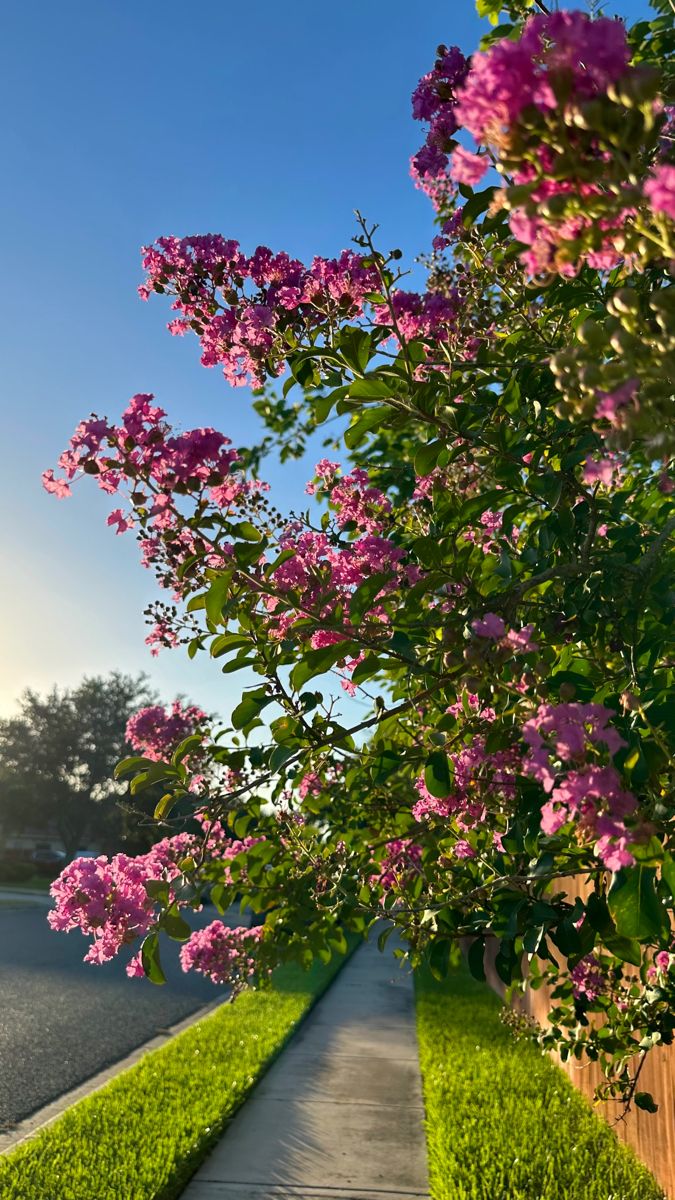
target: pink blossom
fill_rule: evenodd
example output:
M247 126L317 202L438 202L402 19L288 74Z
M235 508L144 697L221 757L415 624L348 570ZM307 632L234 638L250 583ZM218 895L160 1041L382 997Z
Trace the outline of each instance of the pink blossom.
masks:
M586 460L582 474L584 482L591 486L597 483L601 483L608 488L615 485L619 471L618 465L615 459L608 457L595 460Z
M462 183L473 187L480 182L488 169L489 163L485 157L470 152L460 145L450 157L450 177L456 182Z
M243 926L231 928L218 919L205 928L194 932L181 948L180 955L181 966L184 972L192 970L204 975L216 984L228 984L241 985L256 972L255 949L264 936L263 926L250 928Z
M554 109L559 102L555 90L560 85L570 104L573 99L583 100L602 92L625 72L630 56L624 27L620 21L603 18L593 20L582 12L561 11L529 18L519 40L500 39L486 52L473 55L469 76L459 90L455 116L479 142L501 142L506 131L517 122L524 109L534 106L543 112Z
M502 618L493 613L488 613L481 619L477 619L472 622L472 630L477 636L496 640L504 636L506 632L506 627Z
M148 895L145 884L149 882L163 880L170 883L181 875L177 863L194 844L194 839L185 833L158 842L148 854L135 857L119 854L108 860L106 856L74 859L50 887L55 906L47 918L52 929L65 932L78 928L93 939L84 961L100 964L110 960L125 946L147 933L156 919L155 903ZM137 962L131 962L130 971L138 975Z
M607 981L603 973L598 960L594 954L589 954L570 970L570 976L573 986L573 994L578 999L584 999L592 1003L607 990Z
M614 426L621 425L621 410L633 402L640 382L636 377L629 380L611 392L598 392L598 403L595 410L596 420L604 419Z
M118 508L110 513L107 519L107 524L110 526L117 525L116 532L118 535L134 527L134 521L125 514L122 509Z
M518 630L512 629L507 632L505 638L505 642L513 649L524 653L534 651L538 649L538 644L532 641L532 635L535 628L531 623Z
M194 705L184 705L176 699L169 710L160 705L147 706L128 719L125 737L133 748L146 757L157 761L166 759L186 737L198 731L200 725L207 720L207 714Z
M476 857L476 852L470 844L465 839L459 839L454 844L452 848L452 852L457 859L470 859Z
M385 892L404 888L421 870L422 849L409 838L394 839L387 844L383 856L377 865L377 870L371 877L371 882L379 885Z
M648 199L653 210L658 213L663 213L671 219L675 221L675 166L662 164L654 168L652 175L644 185L644 192Z
M55 477L53 469L49 469L42 473L42 483L45 490L57 496L57 498L66 498L72 494L71 489L68 483L65 479Z

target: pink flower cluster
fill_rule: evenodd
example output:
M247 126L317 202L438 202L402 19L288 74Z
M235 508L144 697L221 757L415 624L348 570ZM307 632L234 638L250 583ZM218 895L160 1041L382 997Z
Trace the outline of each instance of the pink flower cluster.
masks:
M482 618L472 621L472 630L479 637L494 641L501 649L524 653L537 650L537 643L531 641L534 627L531 623L518 630L513 629L507 630L504 620L496 614L488 613Z
M582 471L583 482L592 487L600 484L609 489L620 485L624 464L618 454L607 453L604 457L585 460Z
M348 475L338 476L339 465L323 458L315 468L318 483L309 482L305 490L310 495L325 495L336 510L336 523L341 529L353 524L360 532L380 533L386 524L386 517L391 511L391 503L380 489L371 486L368 471L356 467Z
M433 292L420 293L397 290L392 294L391 305L393 316L389 306L380 306L375 311L374 324L393 328L407 341L419 338L432 338L436 341L448 341L455 328L461 305L458 294L454 291L449 295Z
M412 160L412 172L419 180L447 178L448 154L453 145L453 138L460 124L455 115L456 94L465 79L468 68L468 61L458 48L441 46L433 69L421 78L412 96L413 118L429 124L425 143Z
M664 214L671 220L675 221L675 166L663 164L656 167L644 186L644 193L648 200L653 211L658 214Z
M496 552L497 538L507 538L512 542L517 541L519 531L514 525L508 530L503 530L503 512L487 510L480 515L480 527L475 527L467 531L464 535L465 540L472 542L477 545L486 553Z
M500 146L509 140L513 128L526 109L533 107L544 113L556 110L560 104L571 105L605 92L609 86L624 74L630 59L624 26L620 21L606 18L592 19L584 12L564 11L530 17L519 40L499 39L484 53L476 53L471 59L471 69L458 94L455 110L456 119L469 130L478 142Z
M100 488L113 495L129 479L143 478L153 487L156 523L160 525L170 497L176 490L195 491L207 485L213 488L231 487L236 495L241 485L231 475L238 458L227 437L212 428L199 428L174 436L165 420L166 412L152 403L153 394L136 394L130 402L118 427L94 415L79 425L58 462L62 475L56 478L52 469L43 473L43 482L46 489L60 497L70 495L70 483L82 473L94 475ZM132 523L119 512L111 523L116 523L120 533Z
M377 865L377 871L370 878L371 883L379 885L385 892L405 888L421 870L422 848L409 838L391 840L387 845L383 856Z
M434 816L442 818L456 817L459 828L466 829L473 828L486 820L488 805L491 809L498 803L508 807L514 796L518 756L516 751L511 749L487 752L483 735L476 735L458 751L448 755L453 781L453 790L447 797L439 798L428 792L423 775L416 780L415 787L420 797L412 807L412 816L420 823ZM482 719L489 721L495 717L492 709L481 712Z
M619 774L612 764L603 763L599 756L603 752L611 757L626 743L610 722L615 713L599 704L564 703L557 705L543 704L523 728L523 737L530 749L522 767L524 772L538 780L549 798L542 808L541 828L545 834L552 835L568 822L575 820L580 837L595 841L595 854L610 871L634 864L634 857L628 848L631 838L624 819L633 814L637 805L634 795L623 788Z
M328 789L336 786L341 782L342 770L342 763L338 762L325 764L322 768L321 772L310 770L301 777L298 784L298 794L301 800L308 796L316 796Z
M335 623L337 606L343 609L342 627L338 630L333 629L319 630L312 636L312 647L317 648L351 638L353 630L349 623L349 608L354 590L373 574L389 574L392 582L384 583L379 597L374 600L369 615L370 620L386 624L389 620L386 611L379 600L401 580L416 581L417 568L403 566L404 552L387 539L375 534L366 534L345 545L334 546L327 534L290 527L280 541L281 548L294 550L293 556L279 563L271 577L275 588L281 595L264 596L263 602L272 620L270 629L273 636L283 637L301 615L310 615L320 622Z
M281 374L288 349L287 333L306 334L330 318L349 319L362 313L365 295L379 289L380 283L376 268L363 264L363 257L347 249L336 259L315 258L309 268L284 252L276 253L260 245L249 258L242 253L237 242L213 235L182 238L164 237L143 250L143 264L148 276L139 291L144 300L153 292L170 292L174 297L173 309L182 315L169 323L171 333L183 334L192 328L201 341L203 366L220 365L230 385L261 385L266 377Z
M597 958L593 953L583 958L570 972L574 996L578 999L583 999L592 1003L607 990L607 980Z
M146 934L156 919L156 905L146 892L146 882L163 880L170 882L181 875L177 863L193 848L194 838L186 833L158 842L147 855L132 857L120 853L109 860L105 857L76 859L67 866L51 886L55 907L47 916L52 929L66 932L77 928L94 939L85 956L85 961L100 964L113 958L123 946ZM127 973L138 974L138 964L132 959Z
M269 486L257 480L244 480L236 469L240 459L226 436L211 428L201 428L174 435L163 410L152 403L153 395L139 394L132 398L118 427L94 416L80 424L59 461L60 477L50 470L43 473L44 488L60 497L70 495L70 483L81 475L93 475L101 489L110 494L126 489L131 503L129 509L116 508L107 520L120 533L138 527L143 566L153 569L161 586L172 589L177 600L188 590L180 571L187 561L198 562L201 570L226 566L233 549L230 543L221 540L215 550L187 518L194 513L194 506L186 517L184 498L197 499L203 510L210 506L221 518L232 515ZM156 655L159 646L174 646L179 638L166 612L157 621L146 641Z
M532 276L554 271L573 276L584 263L597 270L609 270L622 261L625 225L635 216L634 198L623 198L622 189L607 189L604 177L608 152L575 116L590 100L606 96L609 88L629 72L630 52L623 24L617 20L591 17L583 12L562 11L530 17L519 40L499 39L486 52L474 54L468 75L447 104L450 121L463 125L478 142L500 155L512 183L504 194L511 209L510 225L513 235L526 246L520 258ZM460 146L452 156L451 177L472 186L480 180L488 161ZM656 211L673 211L671 166L658 167L644 191ZM577 167L570 171L568 144L573 146ZM555 129L562 122L566 126L563 138Z
M194 932L181 948L180 959L183 972L193 970L205 976L218 985L228 984L239 987L255 974L257 967L255 955L256 948L264 936L263 926L250 928L243 926L231 928L218 919L205 928Z
M207 719L207 714L195 705L183 705L180 700L175 700L169 710L160 705L146 706L128 719L125 736L130 745L139 753L150 759L158 761L168 759L176 748L185 738L197 732L199 728Z
M224 840L220 852L219 857L225 864L223 882L228 886L234 883L230 868L227 864L240 855L245 854L251 847L266 840L261 837L250 836L240 840ZM237 877L237 882L246 883L246 871L240 871Z

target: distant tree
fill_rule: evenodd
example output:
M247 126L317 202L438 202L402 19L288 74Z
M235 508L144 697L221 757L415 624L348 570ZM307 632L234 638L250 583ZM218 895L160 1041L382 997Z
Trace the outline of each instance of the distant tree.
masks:
M18 830L52 823L57 829L69 858L91 838L108 850L117 850L124 841L129 819L119 802L128 785L112 780L115 763L130 750L124 734L129 716L155 699L144 675L134 677L115 672L109 675L87 678L76 688L62 691L55 687L44 697L28 689L20 699L20 715L0 721L0 821ZM133 822L134 849L138 849L138 821Z

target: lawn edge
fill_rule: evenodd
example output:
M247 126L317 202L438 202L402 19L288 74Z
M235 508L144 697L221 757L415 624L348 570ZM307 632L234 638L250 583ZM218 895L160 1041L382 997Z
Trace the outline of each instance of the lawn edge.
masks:
M227 999L216 999L197 1009L187 1016L167 1027L166 1031L157 1033L124 1056L91 1076L33 1112L12 1126L5 1132L0 1132L0 1157L9 1154L15 1149L37 1136L61 1117L68 1110L106 1086L120 1075L136 1066L148 1054L160 1050L178 1036L202 1020L206 1019L225 1003Z
M66 1095L69 1100L76 1095L69 1104L64 1096L41 1109L41 1113L56 1104L60 1111L54 1113L18 1138L15 1131L8 1147L0 1152L0 1162L10 1163L15 1153L27 1148L43 1134L53 1130L60 1120L113 1084L124 1087L124 1075L129 1075L149 1057L159 1055L172 1046L176 1038L215 1016L227 1001L219 999L170 1028L172 1032L167 1035L161 1034L145 1043L124 1059L96 1075ZM153 1194L153 1200L177 1200L201 1165L227 1130L231 1122L312 1012L315 1006L333 984L362 942L361 937L353 937L345 954L326 964L326 973L319 981L315 991L308 993L307 1007L289 1027L280 1043L260 1065L248 1089L242 1094L234 1107L218 1121L213 1123L211 1136L194 1148L193 1154L177 1163L173 1177L166 1180L165 1187ZM25 1121L35 1121L36 1113Z

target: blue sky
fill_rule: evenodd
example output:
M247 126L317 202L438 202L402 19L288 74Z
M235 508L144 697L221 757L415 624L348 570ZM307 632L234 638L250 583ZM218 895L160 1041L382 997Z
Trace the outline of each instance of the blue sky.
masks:
M471 0L346 0L327 6L312 0L252 0L247 4L205 0L190 8L174 0L39 0L5 6L0 54L0 104L4 166L0 205L3 281L0 291L0 401L3 423L0 519L4 565L0 603L0 713L9 713L21 689L75 684L85 673L145 669L166 699L183 690L208 708L226 711L242 686L198 659L191 665L180 651L152 659L144 646L143 608L156 594L150 575L139 567L134 537L116 537L104 524L110 503L92 486L80 486L70 501L58 502L41 491L40 472L53 464L78 420L93 410L116 417L132 393L149 390L182 428L212 423L240 443L253 439L255 427L245 390L230 391L219 373L200 368L196 340L170 338L165 329L169 306L157 298L145 306L134 291L141 278L138 247L161 234L221 233L238 238L248 251L261 242L303 258L340 252L354 234L353 208L381 223L383 245L401 247L409 258L427 247L432 229L431 206L407 179L408 158L421 142L421 129L410 117L410 93L442 40L472 50L481 32ZM297 505L313 462L305 470L271 465L267 472L279 507ZM633 19L647 12L645 0L623 0L605 9Z

